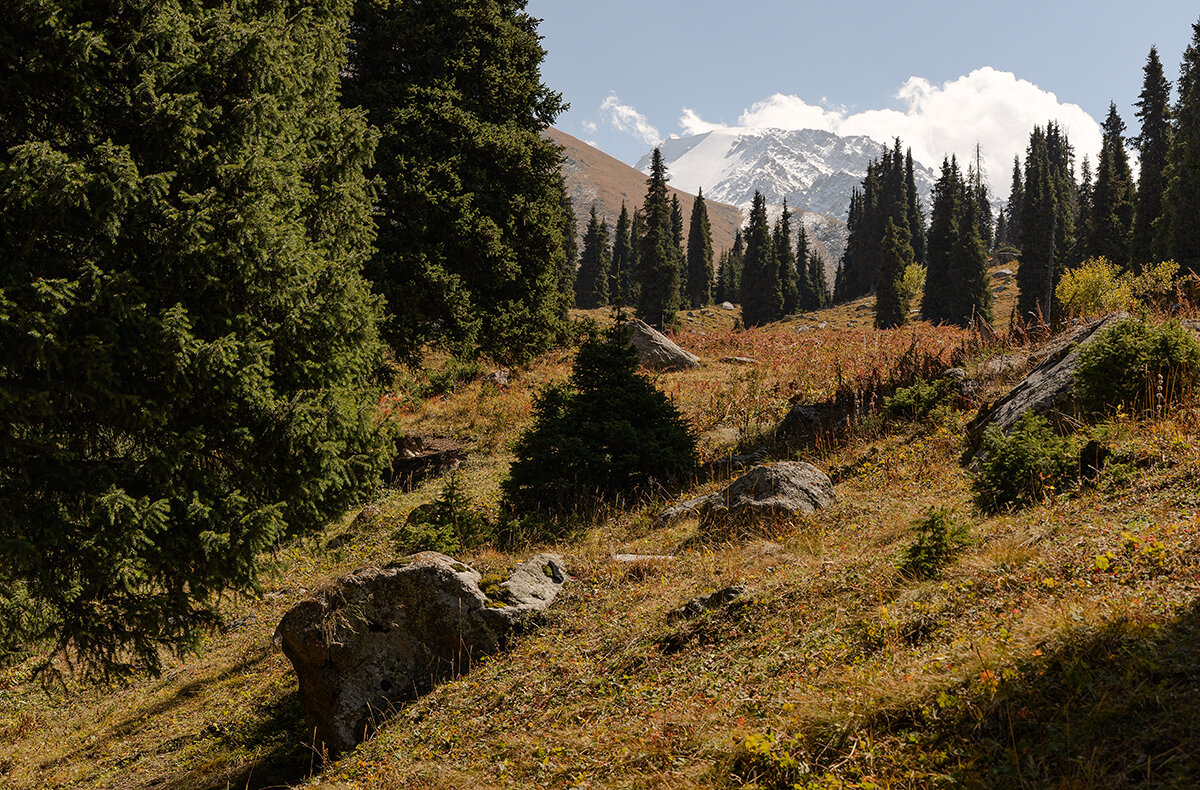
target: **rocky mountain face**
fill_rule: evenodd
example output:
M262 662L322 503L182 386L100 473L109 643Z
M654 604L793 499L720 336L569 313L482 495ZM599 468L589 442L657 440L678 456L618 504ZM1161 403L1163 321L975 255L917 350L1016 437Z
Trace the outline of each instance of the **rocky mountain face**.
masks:
M551 127L546 135L563 147L564 155L563 169L568 191L574 206L581 234L586 225L591 207L595 204L599 216L614 228L623 202L632 210L641 205L646 189L646 175L574 137ZM846 231L844 222L832 216L804 211L798 212L808 231L810 240L825 259L831 284L832 275L845 244ZM740 207L717 198L705 182L703 187L711 224L714 252L731 248L735 232L749 214ZM678 193L686 223L690 215L696 188L687 189L674 175L670 184L672 193Z
M885 149L883 144L864 136L842 137L826 131L735 128L727 128L693 136L666 140L661 147L674 187L694 193L700 187L715 200L744 207L751 203L755 191L761 192L769 204L780 204L786 199L789 206L845 221L852 189L861 183L870 161L881 157ZM937 174L923 164L914 162L914 176L925 211L930 208L930 196ZM650 158L649 153L636 164L638 170L648 170Z

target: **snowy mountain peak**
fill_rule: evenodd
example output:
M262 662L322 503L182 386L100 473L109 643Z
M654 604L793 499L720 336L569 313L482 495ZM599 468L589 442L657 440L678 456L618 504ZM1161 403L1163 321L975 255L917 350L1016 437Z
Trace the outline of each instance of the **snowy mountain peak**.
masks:
M672 186L693 193L702 187L706 197L743 207L751 203L755 191L761 192L770 204L782 203L785 198L790 206L845 220L852 190L862 182L870 160L881 158L887 146L865 136L843 137L826 131L741 128L722 128L704 134L666 140L661 146ZM924 164L914 162L914 177L923 203L927 210L936 173ZM648 153L635 165L639 170L648 171L651 157Z

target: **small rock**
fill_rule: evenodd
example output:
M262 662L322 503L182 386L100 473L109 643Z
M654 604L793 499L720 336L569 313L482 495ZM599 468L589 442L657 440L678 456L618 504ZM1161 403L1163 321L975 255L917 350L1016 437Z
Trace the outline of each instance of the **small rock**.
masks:
M1000 269L992 273L992 276L999 279L1005 279L1009 278L1013 276L1013 272L1008 269Z
M677 608L667 613L667 622L674 622L685 619L691 619L707 612L722 608L731 608L732 604L739 603L744 604L749 602L745 596L748 590L745 585L736 585L721 589L707 595L694 598Z
M827 328L829 323L825 322L819 322L816 327L818 330L822 330Z
M510 382L510 371L501 369L488 374L484 379L484 383L495 387L501 389L507 388Z
M726 357L722 357L720 361L725 363L742 364L757 364L757 360L748 357L732 356L728 356Z
M667 337L639 319L634 319L627 324L631 327L631 343L638 352L639 362L647 367L660 370L680 370L700 367L700 361L697 356L681 348Z
M689 515L699 515L702 528L715 528L720 532L739 531L765 523L791 518L800 513L812 513L833 503L836 497L829 477L812 465L804 462L781 462L754 467L723 490L667 508L658 515L660 519L668 522Z
M736 310L736 308L731 302L726 301L721 303L720 308L724 310L731 311Z

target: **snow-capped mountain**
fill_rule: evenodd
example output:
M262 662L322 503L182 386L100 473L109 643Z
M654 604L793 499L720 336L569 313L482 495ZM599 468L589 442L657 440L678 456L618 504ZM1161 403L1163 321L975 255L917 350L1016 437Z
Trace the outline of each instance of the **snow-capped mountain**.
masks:
M862 183L869 161L882 157L885 145L865 136L842 137L826 131L737 128L723 128L699 135L665 140L660 147L670 175L670 186L692 193L703 187L704 197L739 206L749 206L756 190L761 192L769 204L781 204L786 197L788 205L845 221L852 189ZM934 170L914 161L914 177L923 206L928 213L933 184L937 177ZM648 171L651 157L648 153L636 165L638 170Z

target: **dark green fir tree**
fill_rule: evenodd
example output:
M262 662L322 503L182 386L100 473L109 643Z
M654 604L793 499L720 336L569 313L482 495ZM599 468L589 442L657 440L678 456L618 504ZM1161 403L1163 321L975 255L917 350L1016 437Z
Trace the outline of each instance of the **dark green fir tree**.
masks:
M1166 190L1166 171L1171 145L1170 96L1171 84L1166 80L1156 48L1151 47L1144 70L1143 87L1137 103L1137 116L1140 120L1140 132L1132 141L1139 154L1139 172L1131 246L1131 256L1134 268L1139 270L1146 265L1165 258L1165 250L1158 231L1164 211L1164 194Z
M1178 84L1178 101L1174 111L1173 142L1162 227L1167 255L1179 263L1182 271L1200 271L1200 20L1193 27L1193 37L1183 56Z
M700 308L712 303L713 262L713 254L710 223L701 188L697 193L690 219L686 257L688 274L687 278L689 303L692 308Z
M384 361L375 323L381 313L361 270L374 236L369 185L362 170L371 162L373 138L362 114L338 104L351 2L140 3L126 6L10 0L0 58L0 95L15 97L0 109L0 472L0 653L21 642L53 660L57 655L104 676L161 668L162 650L186 651L218 620L216 602L224 591L253 592L266 552L288 535L319 529L360 499L388 457L374 425L379 388L371 380Z
M671 201L668 193L666 167L660 149L656 148L652 155L650 175L647 180L647 193L641 210L645 218L645 232L639 239L639 274L638 317L659 329L667 328L674 323L680 295L680 273L682 266L682 253L674 238Z
M629 297L632 285L634 269L633 244L631 240L631 219L626 205L623 201L618 219L613 240L612 264L610 268L609 291L611 301L618 306L631 306L633 302Z
M782 315L794 314L799 308L800 298L797 262L792 246L791 214L785 198L780 217L775 226L773 233L774 253L779 271L778 275L783 296Z
M1105 257L1111 263L1124 270L1130 268L1135 196L1132 176L1125 148L1124 123L1117 112L1115 104L1110 104L1110 110L1102 127L1104 135L1094 183L1086 197L1083 232L1084 240L1084 256L1089 257Z
M745 235L746 245L742 271L741 290L742 319L745 326L749 328L778 320L783 316L783 292L779 277L779 268L774 255L774 246L764 198L761 193L756 191Z
M607 224L598 219L595 205L592 206L589 222L583 238L583 244L575 288L575 305L584 309L594 309L609 305L609 287L611 263L611 252Z
M908 322L909 303L901 285L908 266L915 263L915 256L908 238L909 232L907 226L897 225L893 218L889 217L885 229L884 239L880 252L880 261L876 286L875 327L881 329L895 328Z

